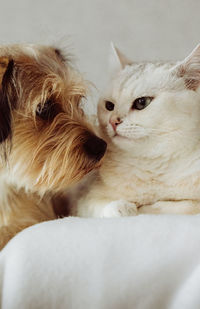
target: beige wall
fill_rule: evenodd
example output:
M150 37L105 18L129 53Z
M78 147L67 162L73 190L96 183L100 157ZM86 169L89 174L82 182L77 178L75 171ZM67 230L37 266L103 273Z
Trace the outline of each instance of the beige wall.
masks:
M107 54L109 46L111 40L134 60L147 59L180 59L187 55L190 51L200 40L200 0L194 0L117 0L49 0L8 0L1 1L0 20L0 43L28 41L31 42L45 42L45 43L58 41L65 46L74 46L71 49L77 56L79 60L78 64L81 70L86 73L86 77L92 81L99 87L101 87L107 64Z

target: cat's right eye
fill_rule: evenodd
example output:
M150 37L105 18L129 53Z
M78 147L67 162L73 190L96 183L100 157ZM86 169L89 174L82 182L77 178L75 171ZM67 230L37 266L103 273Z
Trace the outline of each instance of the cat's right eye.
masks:
M105 101L105 106L108 111L110 111L114 110L114 103L113 103L109 101Z
M147 96L145 97L140 97L138 98L133 102L132 109L141 110L147 107L151 102L154 98L155 97L151 97Z

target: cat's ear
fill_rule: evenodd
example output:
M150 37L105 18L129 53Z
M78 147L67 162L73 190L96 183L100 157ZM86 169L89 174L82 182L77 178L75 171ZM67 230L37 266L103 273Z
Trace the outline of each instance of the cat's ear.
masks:
M185 84L188 89L195 90L200 86L200 44L196 46L196 48L189 54L190 55L183 60L176 68L176 73L177 71L178 76L183 77L185 81Z
M109 70L110 76L111 78L121 71L126 65L129 65L133 63L124 55L124 54L120 52L118 48L116 48L112 42L111 42L109 58Z

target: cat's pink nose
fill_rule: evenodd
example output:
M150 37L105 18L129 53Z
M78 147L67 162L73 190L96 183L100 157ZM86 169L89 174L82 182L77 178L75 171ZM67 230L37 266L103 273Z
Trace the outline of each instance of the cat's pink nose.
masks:
M116 131L117 126L122 122L120 118L115 116L112 117L111 115L109 122L112 126L114 131Z

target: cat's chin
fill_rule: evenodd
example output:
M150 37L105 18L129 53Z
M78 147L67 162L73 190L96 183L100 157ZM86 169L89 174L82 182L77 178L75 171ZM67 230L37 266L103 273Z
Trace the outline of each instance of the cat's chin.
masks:
M112 142L116 145L118 145L122 143L126 143L126 144L128 143L129 143L129 145L132 140L133 139L126 136L124 136L117 134L116 135L112 137Z
M128 152L133 151L133 144L134 144L132 139L130 139L130 138L119 135L116 135L112 137L110 145L110 149L112 149L116 151L116 149L117 149L124 152L124 153Z
M126 136L124 136L117 134L114 136L113 135L113 139L126 140L130 141L132 139Z

